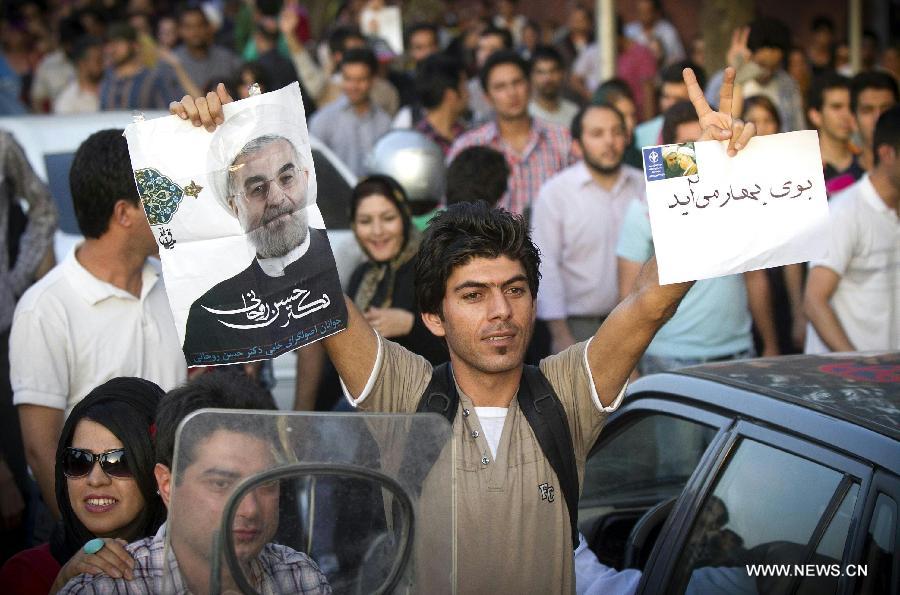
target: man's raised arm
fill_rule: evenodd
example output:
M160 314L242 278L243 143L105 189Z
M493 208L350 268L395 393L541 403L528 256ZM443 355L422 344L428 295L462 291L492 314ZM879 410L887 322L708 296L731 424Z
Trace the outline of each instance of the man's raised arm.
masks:
M588 361L601 404L606 407L612 404L656 333L675 312L681 300L694 283L690 282L660 286L656 258L652 257L642 268L634 287L596 332L588 350ZM753 123L745 123L731 114L735 72L730 66L726 71L720 94L719 111L714 111L706 101L693 71L688 68L684 69L683 75L691 101L696 109L703 132L700 140L728 141L727 154L734 157L756 133Z

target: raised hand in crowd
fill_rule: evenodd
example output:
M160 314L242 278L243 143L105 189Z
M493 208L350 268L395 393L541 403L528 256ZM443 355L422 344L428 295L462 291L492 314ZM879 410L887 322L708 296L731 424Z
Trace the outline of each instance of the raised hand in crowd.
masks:
M711 140L728 141L727 154L732 157L745 147L750 140L756 133L755 125L751 122L745 122L733 114L733 107L735 69L729 66L725 71L724 78L720 92L719 111L713 110L708 103L692 69L684 68L683 75L689 97L697 113L702 130L701 140Z

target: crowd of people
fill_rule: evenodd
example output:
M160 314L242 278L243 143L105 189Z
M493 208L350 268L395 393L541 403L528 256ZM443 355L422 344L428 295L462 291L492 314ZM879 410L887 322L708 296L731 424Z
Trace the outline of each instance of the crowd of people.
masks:
M414 411L436 365L453 360L462 410L461 457L483 474L534 447L524 420L504 434L505 416L518 387L522 361L538 365L568 414L580 466L609 412L620 403L626 378L700 363L804 352L900 350L900 49L865 33L861 69L854 73L831 18L815 18L808 47L795 46L787 24L762 16L733 32L724 70L708 73L702 39L685 40L654 0L638 0L636 22L616 22L616 77L600 81L600 51L589 6L574 5L558 28L523 17L515 0L476 3L472 11L447 11L440 22L407 22L400 55L359 19L384 7L380 0L342 3L322 37L312 38L310 16L299 2L175 3L108 2L18 3L3 11L0 26L0 115L89 113L105 110L167 110L211 131L222 122L222 104L247 97L254 82L265 92L299 81L309 128L357 177L347 220L365 257L344 286L351 318L347 331L297 351L296 410ZM149 580L162 563L173 441L178 421L202 405L272 410L270 368L257 364L188 371L155 258L158 248L140 203L122 131L108 130L92 135L77 151L69 180L82 242L54 267L51 254L58 209L15 138L0 130L0 246L9 256L0 260L0 434L0 529L4 534L0 584L17 585L20 593L75 592L103 572L110 593L123 580ZM662 288L655 281L654 253L640 147L725 139L732 155L754 136L817 129L830 210L829 253L820 260ZM372 167L368 158L378 140L393 129L412 129L433 143L446 159L445 192L435 210L422 218L404 185ZM578 592L634 589L637 577L600 567L583 544L549 574L533 549L515 553L517 578L492 565L464 585L468 592L541 584L568 591L574 567ZM554 549L572 547L563 500L548 518L523 513L494 526L489 507L525 497L512 489L491 494L493 504L471 504L486 480L479 473L461 482L461 498L473 515L458 530L472 533L492 527L463 557L472 565L487 551L501 551L511 522L523 536L539 530ZM311 558L272 550L263 534L249 551L263 561L256 574L271 586L292 584L295 592L328 592L326 577ZM691 176L698 169L689 146L664 151L666 171ZM466 344L476 307L503 323ZM202 593L206 578L186 564L183 587ZM494 372L471 363L488 348L496 359ZM461 270L484 279L463 282ZM215 439L196 443L213 450Z

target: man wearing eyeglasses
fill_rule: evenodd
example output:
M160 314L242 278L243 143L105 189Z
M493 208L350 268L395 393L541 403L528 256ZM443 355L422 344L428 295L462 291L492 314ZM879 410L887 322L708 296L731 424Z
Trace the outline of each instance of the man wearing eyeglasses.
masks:
M291 140L274 132L280 128L265 111L266 106L260 106L262 112L253 114L253 129L265 132L245 143L250 116L231 119L218 129L211 143L210 164L222 170L212 174L215 195L225 210L238 221L247 240L255 252L255 257L244 271L214 286L192 304L188 317L183 349L190 365L204 364L203 355L213 352L257 353L258 358L273 357L343 328L344 322L322 333L319 326L346 320L346 311L330 245L325 230L309 227L308 209L315 194L310 182L312 164L306 162Z

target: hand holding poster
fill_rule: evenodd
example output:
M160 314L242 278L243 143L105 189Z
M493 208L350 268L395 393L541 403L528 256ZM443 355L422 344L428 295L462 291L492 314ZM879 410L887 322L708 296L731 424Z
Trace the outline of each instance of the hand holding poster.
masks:
M230 364L272 358L346 328L347 314L332 252L316 202L317 184L299 88L296 82L286 88L222 106L226 120L212 133L173 116L132 124L125 130L139 194L159 245L167 293L189 366Z
M650 219L661 283L665 284L709 278L806 261L823 256L827 248L828 210L817 131L800 131L755 138L734 157L728 157L725 142L710 141L642 148Z

